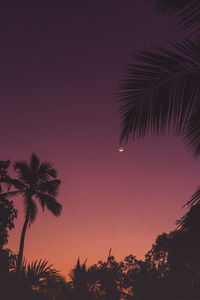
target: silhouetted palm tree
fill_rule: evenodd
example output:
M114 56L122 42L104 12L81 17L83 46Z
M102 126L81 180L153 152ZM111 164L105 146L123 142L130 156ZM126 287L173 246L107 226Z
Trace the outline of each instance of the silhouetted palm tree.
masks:
M53 265L48 263L48 261L44 259L36 260L30 263L29 264L25 258L23 258L21 264L21 277L26 283L29 287L35 290L41 290L46 287L47 283L50 278L55 278L59 275L57 270L53 268ZM9 268L10 274L15 275L17 271L18 257L17 255L11 255Z
M62 289L64 290L68 288L65 280L60 274L60 272L55 269L48 261L44 259L36 260L30 263L23 257L21 264L20 274L20 284L30 290L35 291L35 298L33 299L55 299L55 294L60 293ZM16 280L18 257L17 255L11 253L9 256L9 267L8 265L10 275L10 279ZM36 297L40 295L41 298ZM17 282L19 283L17 279L16 283Z
M40 162L38 156L33 153L30 159L30 162L24 161L19 161L14 164L14 168L17 173L17 178L8 180L9 184L13 186L18 190L11 192L10 191L10 195L21 195L24 201L25 215L25 219L21 235L19 251L17 267L17 275L19 276L22 258L23 256L24 243L27 226L32 224L35 220L37 213L37 208L36 201L38 201L42 207L43 211L45 207L55 216L59 216L62 208L61 204L57 202L56 197L58 193L58 189L61 181L57 179L57 171L54 169L52 164L48 162Z
M76 266L72 269L69 275L71 279L71 283L73 287L73 292L75 299L88 299L90 298L89 291L89 275L88 271L86 267L86 263L87 259L82 265L80 262L79 258L78 258Z
M58 275L58 270L54 269L52 264L51 264L46 260L39 259L41 260L36 260L30 263L25 262L24 271L25 279L26 279L30 287L39 290L37 291L42 290L48 285L48 281L51 280L51 281L55 280L55 282Z

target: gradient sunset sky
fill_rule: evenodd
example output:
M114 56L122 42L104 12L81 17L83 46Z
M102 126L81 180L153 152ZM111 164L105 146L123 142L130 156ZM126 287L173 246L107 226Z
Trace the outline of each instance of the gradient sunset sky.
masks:
M35 222L27 232L25 243L24 255L29 261L39 258L47 259L64 274L68 273L79 256L82 261L88 258L88 266L102 259L106 259L110 247L118 260L131 253L140 258L149 250L157 235L175 229L175 222L184 212L182 207L200 183L200 161L195 161L179 139L175 137L146 138L137 142L128 144L122 154L118 152L120 129L116 91L119 81L123 79L125 66L131 62L131 55L139 50L150 49L156 44L165 46L169 37L173 35L172 20L163 16L142 0L83 0L55 1L7 1L0 4L1 45L0 49L1 65L0 71L1 83L0 89L1 93L1 159L14 161L29 158L33 150L42 160L53 161L62 182L58 199L63 205L62 217L56 218L46 211L43 215L40 209ZM19 213L15 228L10 235L8 247L17 253L24 214L21 198L14 200Z

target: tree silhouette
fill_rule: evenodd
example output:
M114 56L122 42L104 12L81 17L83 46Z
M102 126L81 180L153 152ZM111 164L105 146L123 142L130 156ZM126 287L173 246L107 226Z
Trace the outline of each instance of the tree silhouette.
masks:
M23 197L24 204L25 214L25 219L21 235L19 251L17 267L17 276L19 277L23 253L25 236L28 225L30 226L35 220L37 213L37 208L36 201L40 201L39 202L44 212L45 207L55 216L59 216L61 212L62 207L60 203L56 199L60 182L57 178L57 171L54 169L52 164L48 162L40 162L40 161L37 155L33 153L30 158L30 162L24 161L18 161L14 164L14 168L17 173L17 177L13 179L9 178L6 182L17 189L9 194Z
M78 299L76 300L82 299L87 300L85 299L90 299L89 286L90 286L89 281L89 273L86 267L86 260L82 265L80 262L79 257L76 264L76 266L71 270L70 275L71 283L73 292L73 296L72 299Z
M0 195L0 249L5 245L7 244L8 240L8 230L12 230L14 227L14 220L17 216L17 211L18 210L14 209L13 202L5 198L1 193Z
M7 199L5 194L3 192L3 184L5 180L5 178L8 178L8 175L7 170L10 164L10 163L9 159L8 161L0 161L0 250L8 241L8 230L12 230L14 227L14 220L17 216L17 211L18 210L14 209L13 202Z
M65 281L59 273L53 266L52 264L49 264L49 261L41 259L30 262L23 258L21 265L20 277L20 281L23 281L25 286L32 290L37 292L42 295L48 295L49 297L54 295L56 290L60 290L63 285L65 288ZM17 255L11 255L9 267L10 273L15 278L16 276L18 259Z
M108 257L106 261L100 261L96 264L87 269L88 270L90 281L90 293L92 292L94 299L104 300L113 299L127 299L129 293L128 288L130 288L126 285L125 276L125 272L126 268L123 261L117 262L114 257L111 253L111 249L110 249Z
M162 288L165 288L166 290L167 299L175 298L176 299L199 299L200 293L199 287L200 281L199 270L200 272L200 260L199 256L200 246L197 229L192 228L189 232L185 232L178 230L173 231L168 234L164 233L158 236L154 244L151 249L146 256L146 260L155 265L156 265L162 280L161 281Z

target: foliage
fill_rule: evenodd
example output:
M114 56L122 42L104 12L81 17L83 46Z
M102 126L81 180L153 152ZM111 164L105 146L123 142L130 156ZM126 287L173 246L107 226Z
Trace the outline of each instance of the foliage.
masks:
M189 0L191 1L185 0L146 0L146 1L154 4L157 9L162 11L164 13L176 13L176 19L178 19L178 22L176 22L176 27L180 30L193 34L197 35L200 29L200 4L199 0Z
M100 261L96 264L88 268L86 266L86 261L81 265L79 258L76 265L70 273L70 281L66 282L47 260L39 260L29 263L24 259L22 264L20 280L16 279L17 257L9 252L9 264L10 276L7 281L19 295L27 295L28 299L52 299L52 295L57 300L106 300L110 299L145 300L153 299L158 300L178 299L185 300L192 299L197 300L200 296L200 259L199 255L200 249L200 244L198 241L198 231L193 229L189 232L184 232L180 230L173 231L168 234L164 233L158 236L150 251L146 254L145 259L141 260L132 255L125 257L124 260L118 262L110 253L106 261ZM1 286L2 280L0 281Z
M13 202L6 199L0 195L0 248L7 244L8 240L8 230L12 230L14 227L14 220L17 216L17 211L14 209Z
M127 79L121 82L121 94L120 92L121 102L120 111L122 122L121 142L126 141L131 137L135 139L149 134L154 135L163 134L167 131L179 136L182 136L187 145L195 155L199 155L200 151L200 141L199 137L200 123L199 112L200 104L200 91L199 87L200 79L200 56L199 51L200 43L194 42L188 41L173 42L174 51L164 49L157 47L154 52L146 51L142 51L133 57L138 61L129 66Z
M14 221L16 217L17 219L17 211L18 210L14 209L13 202L7 199L5 194L3 192L3 184L5 180L5 178L8 178L7 170L10 164L10 163L9 159L8 161L0 161L0 184L1 182L0 189L0 248L7 244L8 240L8 230L12 230L14 227Z
M62 286L66 286L66 282L56 269L46 260L36 260L32 262L28 262L24 257L22 261L22 266L20 270L20 279L16 278L18 257L14 254L10 252L9 254L8 267L10 276L8 278L8 282L18 282L19 286L24 286L28 293L32 291L37 300L39 296L45 299L49 299L50 295L58 294L60 291Z
M200 140L199 136L200 124L200 91L199 87L200 79L200 46L199 39L193 40L190 32L190 37L180 41L171 41L172 50L165 49L161 47L157 47L152 51L140 51L138 55L134 55L134 63L128 66L126 78L120 85L120 99L121 103L120 108L120 113L122 121L122 128L120 142L128 141L132 137L133 139L150 134L156 135L171 132L176 135L181 136L195 155L199 155L200 151ZM200 27L200 4L199 0L191 0L189 4L187 0L146 0L149 2L153 2L155 6L164 12L169 11L178 11L181 18L177 18L182 28L199 33Z
M156 6L155 7L163 12L167 12L168 11L172 12L183 9L184 8L188 5L188 1L186 0L167 0L169 1L163 0L146 0L147 2L152 3Z

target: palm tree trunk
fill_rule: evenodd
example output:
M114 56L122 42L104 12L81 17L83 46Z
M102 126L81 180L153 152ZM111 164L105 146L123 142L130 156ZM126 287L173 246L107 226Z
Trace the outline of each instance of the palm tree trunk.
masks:
M29 216L27 213L22 230L20 242L19 252L18 257L17 264L17 268L16 272L17 274L17 278L21 277L20 276L21 265L23 256L24 245L25 235L27 228L29 220Z

